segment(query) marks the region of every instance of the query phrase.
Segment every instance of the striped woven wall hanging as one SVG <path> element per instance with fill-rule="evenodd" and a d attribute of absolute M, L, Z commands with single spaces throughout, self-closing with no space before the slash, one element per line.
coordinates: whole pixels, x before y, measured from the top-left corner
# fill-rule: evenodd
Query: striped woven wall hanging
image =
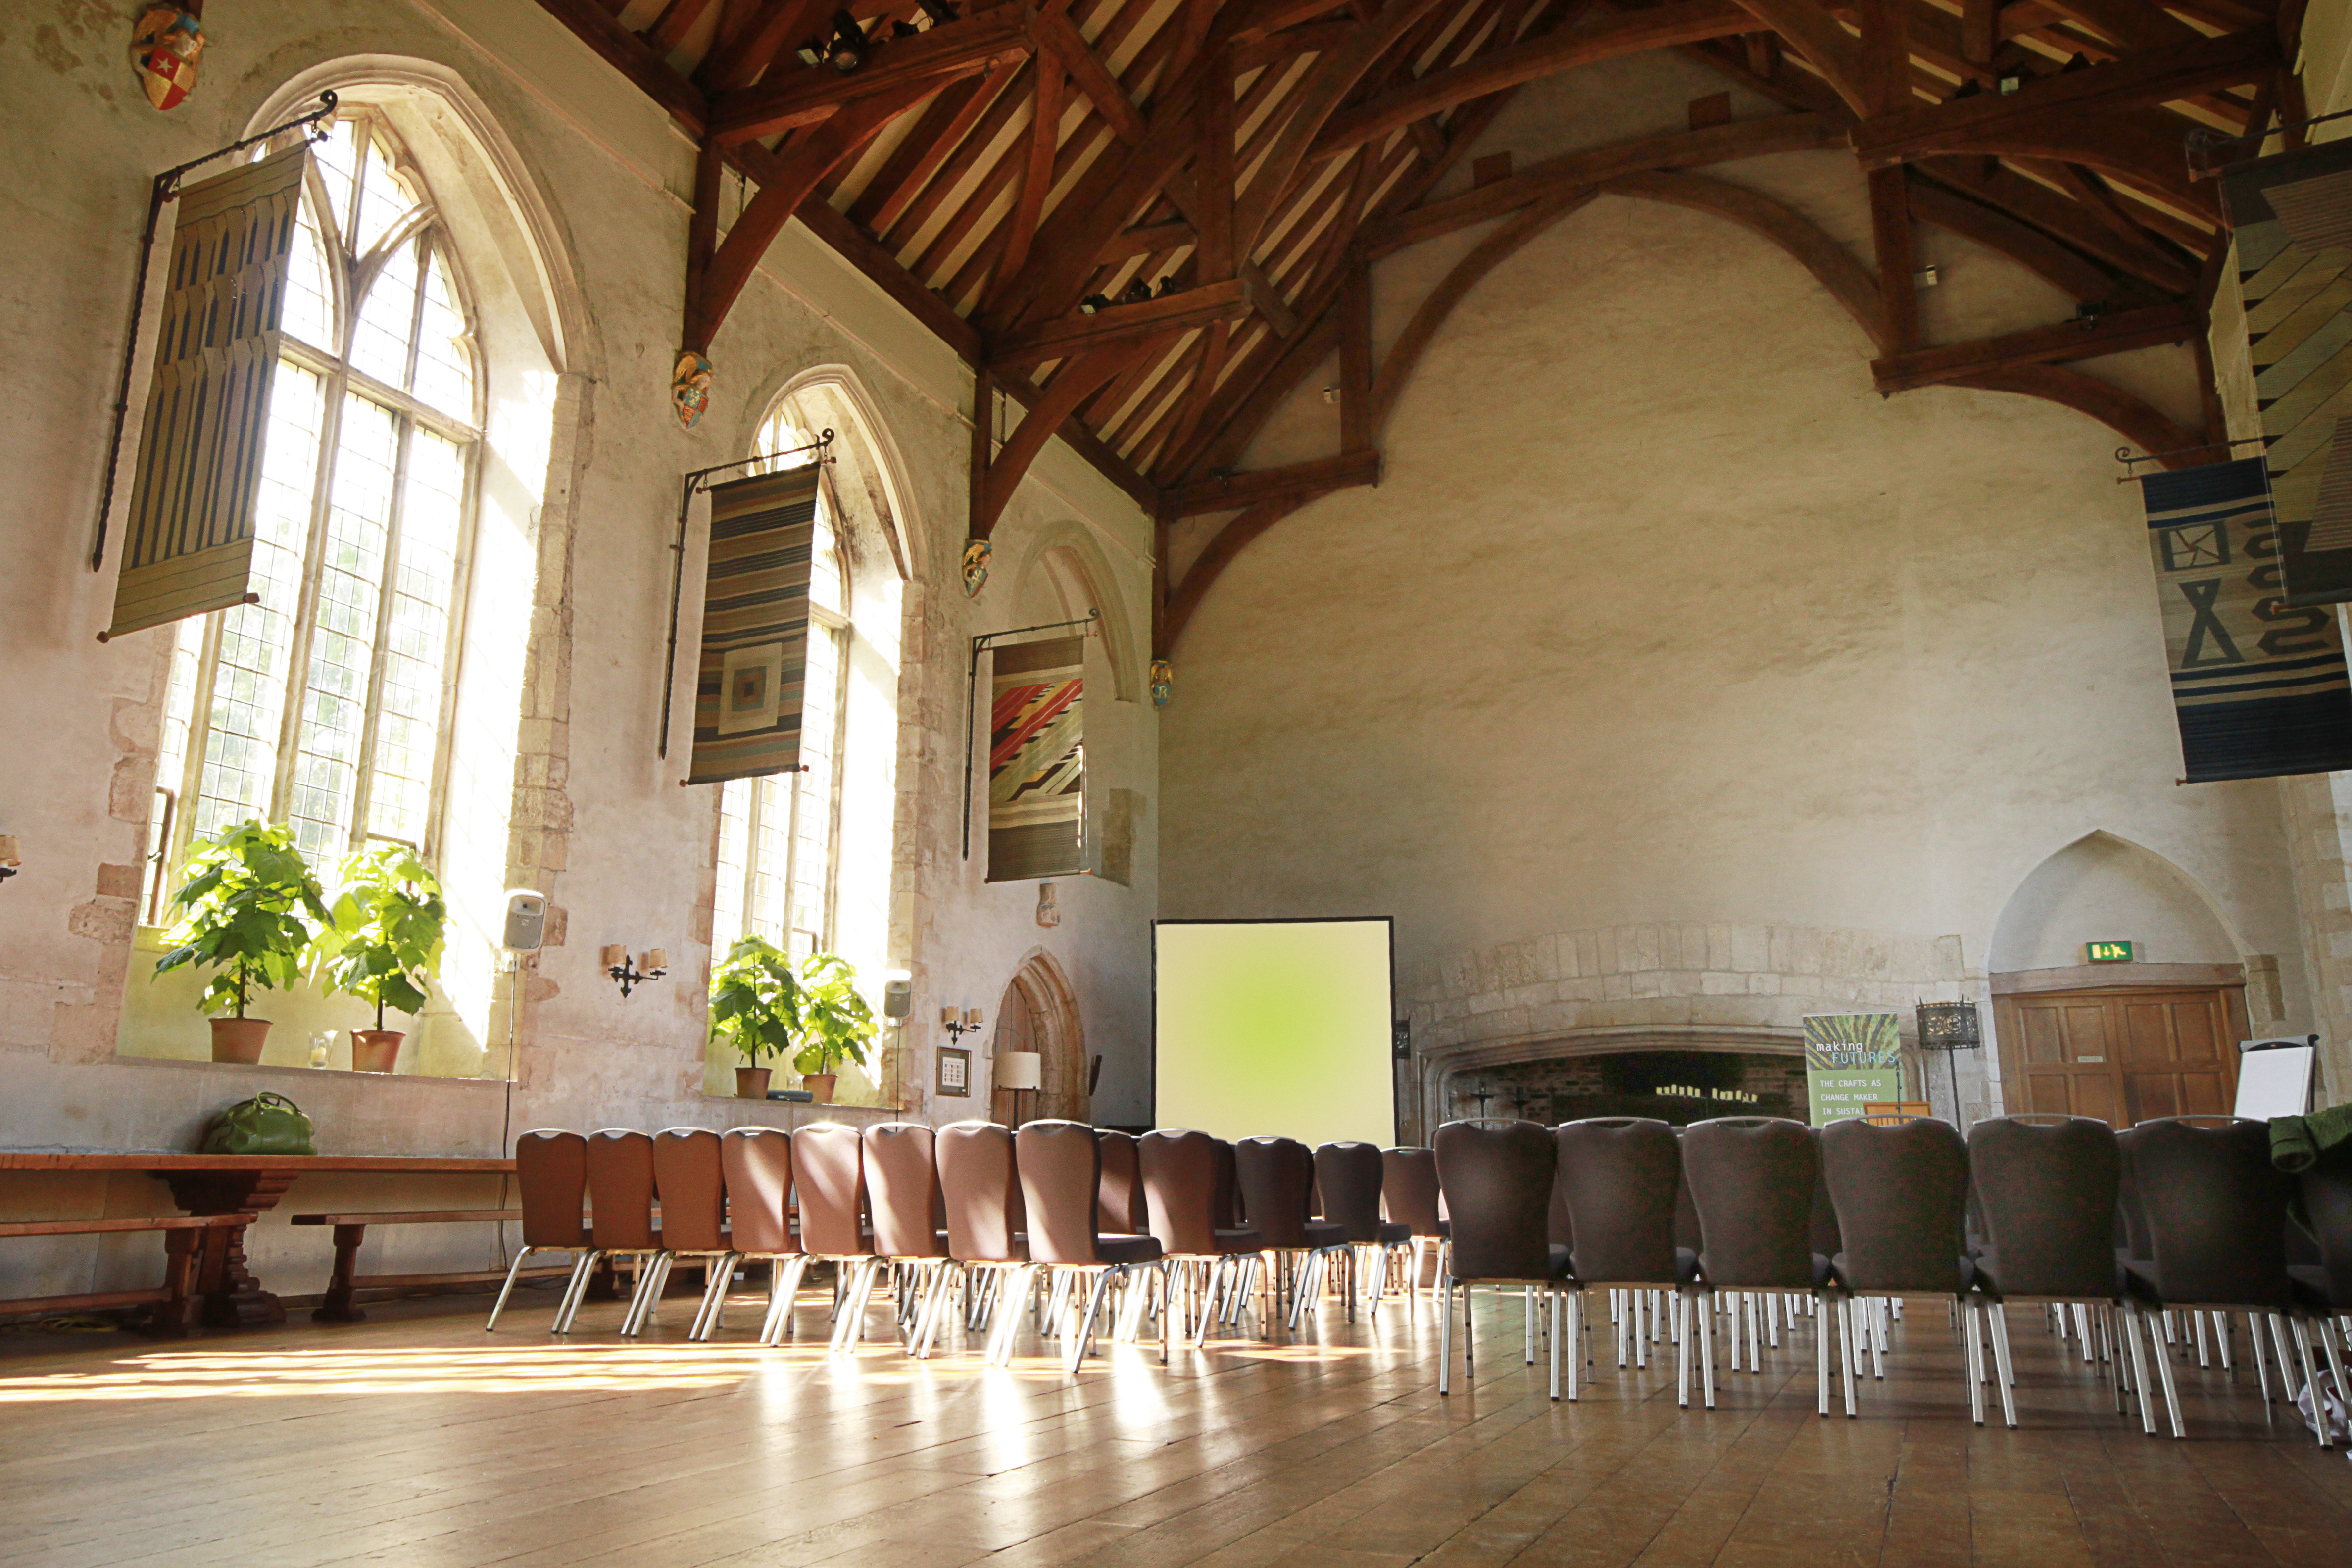
<path fill-rule="evenodd" d="M 133 477 L 124 550 L 108 638 L 245 602 L 253 544 L 255 508 L 281 337 L 279 324 L 309 156 L 299 146 L 184 189 L 180 195 L 150 392 Z"/>
<path fill-rule="evenodd" d="M 2352 689 L 2333 612 L 2323 608 L 2291 608 L 2278 596 L 2277 534 L 2263 458 L 2252 458 L 2140 476 L 2187 782 L 2197 783 L 2352 769 Z"/>
<path fill-rule="evenodd" d="M 712 486 L 710 492 L 710 540 L 701 632 L 688 784 L 707 784 L 788 771 L 798 767 L 809 621 L 810 573 L 822 464 L 812 463 L 773 474 L 753 476 Z"/>
<path fill-rule="evenodd" d="M 990 756 L 987 880 L 1027 880 L 1085 870 L 1084 816 L 1083 683 L 1085 637 L 1068 637 L 994 648 Z"/>
<path fill-rule="evenodd" d="M 2235 235 L 2235 253 L 2272 494 L 2280 531 L 2286 601 L 2294 606 L 2352 601 L 2352 142 L 2343 142 L 2243 164 L 2226 172 L 2221 183 L 2224 205 Z"/>

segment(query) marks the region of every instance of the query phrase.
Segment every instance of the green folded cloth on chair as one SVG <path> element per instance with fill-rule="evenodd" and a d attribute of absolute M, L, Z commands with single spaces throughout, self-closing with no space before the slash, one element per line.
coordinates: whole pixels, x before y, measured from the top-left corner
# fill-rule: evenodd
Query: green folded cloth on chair
<path fill-rule="evenodd" d="M 2269 1120 L 2272 1161 L 2275 1168 L 2294 1174 L 2314 1166 L 2323 1153 L 2352 1140 L 2352 1101 L 2321 1110 L 2308 1116 L 2274 1117 Z"/>

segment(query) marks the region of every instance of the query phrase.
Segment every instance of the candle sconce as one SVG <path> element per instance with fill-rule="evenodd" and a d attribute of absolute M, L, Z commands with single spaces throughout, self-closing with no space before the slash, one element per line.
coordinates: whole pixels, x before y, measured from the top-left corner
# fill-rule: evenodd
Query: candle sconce
<path fill-rule="evenodd" d="M 11 835 L 0 835 L 0 883 L 17 874 L 20 865 L 17 837 Z"/>
<path fill-rule="evenodd" d="M 654 949 L 638 955 L 634 965 L 625 945 L 614 944 L 603 948 L 602 958 L 607 973 L 620 986 L 622 995 L 625 1000 L 635 987 L 647 981 L 662 978 L 667 974 L 667 950 Z"/>
<path fill-rule="evenodd" d="M 983 1015 L 982 1009 L 958 1009 L 950 1007 L 942 1010 L 942 1024 L 954 1038 L 960 1040 L 963 1035 L 980 1030 L 983 1026 Z"/>

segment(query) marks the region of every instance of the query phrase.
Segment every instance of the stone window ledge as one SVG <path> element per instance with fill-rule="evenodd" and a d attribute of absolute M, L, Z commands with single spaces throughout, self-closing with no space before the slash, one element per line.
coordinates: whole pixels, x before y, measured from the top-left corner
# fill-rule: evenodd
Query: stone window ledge
<path fill-rule="evenodd" d="M 394 1080 L 404 1085 L 431 1084 L 502 1093 L 509 1085 L 506 1079 L 467 1079 L 422 1074 L 362 1072 L 348 1068 L 296 1067 L 265 1064 L 225 1063 L 209 1060 L 119 1054 L 108 1059 L 109 1065 L 143 1068 L 217 1071 L 256 1075 L 264 1079 L 301 1081 Z"/>

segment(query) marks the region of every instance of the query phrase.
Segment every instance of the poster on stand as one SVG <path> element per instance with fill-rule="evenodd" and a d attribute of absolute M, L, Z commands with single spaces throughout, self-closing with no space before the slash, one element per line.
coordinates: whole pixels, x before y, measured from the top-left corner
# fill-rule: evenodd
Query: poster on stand
<path fill-rule="evenodd" d="M 1897 1102 L 1903 1100 L 1899 1016 L 1891 1013 L 1835 1014 L 1802 1016 L 1810 1122 L 1816 1127 L 1864 1114 L 1866 1104 Z"/>

